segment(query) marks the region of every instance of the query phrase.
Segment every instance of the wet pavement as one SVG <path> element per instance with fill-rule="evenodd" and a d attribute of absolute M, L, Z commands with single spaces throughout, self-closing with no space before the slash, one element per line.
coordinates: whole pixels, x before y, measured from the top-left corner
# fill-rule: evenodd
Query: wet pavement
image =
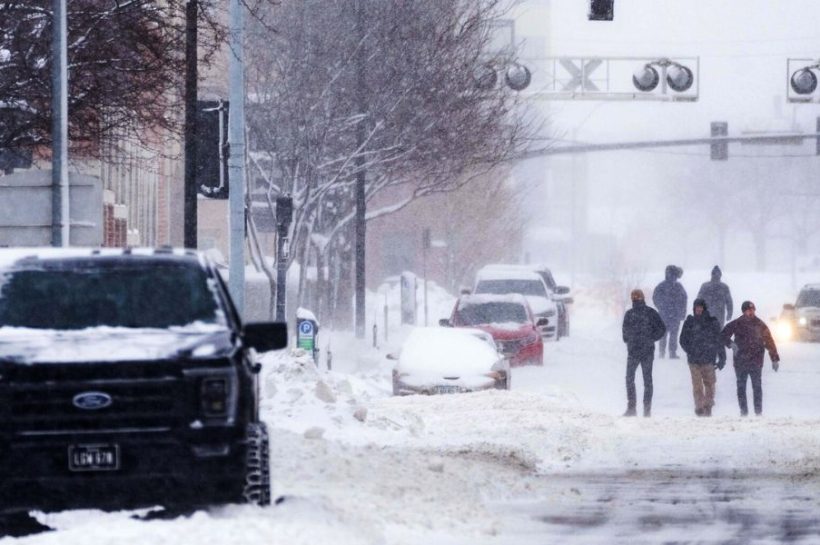
<path fill-rule="evenodd" d="M 499 508 L 517 520 L 513 534 L 520 536 L 522 542 L 562 543 L 657 544 L 758 544 L 779 543 L 798 544 L 820 543 L 820 475 L 795 475 L 735 474 L 728 472 L 701 474 L 671 471 L 635 472 L 621 474 L 569 475 L 544 476 L 535 487 L 537 497 L 505 502 Z M 527 522 L 522 524 L 522 515 Z"/>

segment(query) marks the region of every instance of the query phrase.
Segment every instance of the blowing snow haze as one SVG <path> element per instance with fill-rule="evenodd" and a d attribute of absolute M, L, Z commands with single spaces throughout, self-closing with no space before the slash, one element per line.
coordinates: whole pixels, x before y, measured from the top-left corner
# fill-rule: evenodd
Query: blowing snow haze
<path fill-rule="evenodd" d="M 802 144 L 778 145 L 729 144 L 729 161 L 709 161 L 709 145 L 596 153 L 531 160 L 516 171 L 520 179 L 537 179 L 542 199 L 530 199 L 534 241 L 556 239 L 580 238 L 585 228 L 595 234 L 614 235 L 615 254 L 642 269 L 660 270 L 669 261 L 688 267 L 709 268 L 715 263 L 732 263 L 736 268 L 789 271 L 795 262 L 817 253 L 816 241 L 801 240 L 807 197 L 815 209 L 815 142 L 807 139 Z M 815 132 L 820 108 L 815 104 L 791 104 L 787 102 L 786 58 L 814 58 L 819 35 L 812 22 L 820 13 L 816 2 L 796 1 L 784 4 L 765 1 L 735 2 L 619 1 L 613 22 L 590 22 L 570 0 L 524 3 L 518 9 L 522 29 L 517 36 L 529 44 L 527 55 L 547 51 L 550 56 L 699 58 L 698 102 L 665 103 L 634 100 L 602 101 L 543 101 L 538 105 L 549 121 L 548 134 L 566 142 L 609 143 L 707 137 L 713 121 L 728 122 L 730 136 L 769 132 Z M 562 199 L 552 216 L 561 216 L 572 200 L 568 186 L 577 183 L 574 198 L 589 205 L 572 220 L 545 220 L 541 202 Z M 545 18 L 540 6 L 549 11 L 550 33 L 540 34 L 539 25 Z M 762 235 L 749 227 L 765 224 Z M 603 78 L 603 67 L 590 77 Z M 567 225 L 556 230 L 555 223 Z"/>
<path fill-rule="evenodd" d="M 0 544 L 368 545 L 719 544 L 820 544 L 820 142 L 820 33 L 818 0 L 20 0 L 0 2 Z M 590 16 L 612 6 L 614 18 Z"/>

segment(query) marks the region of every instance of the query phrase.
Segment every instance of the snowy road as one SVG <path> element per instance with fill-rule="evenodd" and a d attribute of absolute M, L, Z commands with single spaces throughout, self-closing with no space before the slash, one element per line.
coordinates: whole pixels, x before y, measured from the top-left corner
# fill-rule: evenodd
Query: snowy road
<path fill-rule="evenodd" d="M 542 497 L 536 500 L 506 503 L 502 507 L 517 523 L 510 533 L 514 543 L 548 542 L 584 544 L 588 543 L 661 544 L 696 543 L 744 544 L 755 543 L 816 543 L 820 534 L 820 520 L 816 517 L 820 506 L 820 480 L 781 475 L 684 472 L 638 472 L 622 474 L 596 474 L 570 477 L 558 475 L 545 476 L 539 490 Z"/>
<path fill-rule="evenodd" d="M 694 417 L 687 367 L 682 361 L 656 360 L 654 418 L 621 418 L 625 402 L 623 379 L 625 355 L 617 320 L 579 315 L 574 324 L 573 337 L 547 346 L 544 367 L 515 369 L 512 390 L 450 396 L 393 398 L 390 394 L 390 364 L 384 357 L 391 347 L 374 350 L 335 339 L 334 372 L 317 371 L 309 359 L 279 354 L 265 362 L 263 412 L 274 437 L 272 460 L 275 494 L 285 496 L 284 503 L 264 509 L 230 506 L 169 520 L 135 521 L 129 513 L 70 512 L 37 516 L 58 531 L 0 542 L 77 544 L 81 543 L 312 544 L 404 544 L 489 545 L 561 543 L 756 543 L 817 543 L 820 538 L 820 399 L 820 345 L 794 344 L 780 346 L 783 363 L 777 375 L 768 366 L 764 374 L 764 418 L 739 418 L 731 367 L 719 373 L 716 416 L 710 419 Z"/>

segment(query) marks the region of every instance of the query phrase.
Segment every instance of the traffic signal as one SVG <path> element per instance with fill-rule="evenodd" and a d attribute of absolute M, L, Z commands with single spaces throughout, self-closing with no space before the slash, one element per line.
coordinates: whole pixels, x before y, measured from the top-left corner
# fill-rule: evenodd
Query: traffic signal
<path fill-rule="evenodd" d="M 721 142 L 713 142 L 711 145 L 711 153 L 710 151 L 711 160 L 717 160 L 724 161 L 728 160 L 728 142 L 723 141 Z M 722 136 L 728 136 L 728 122 L 711 122 L 711 137 Z"/>
<path fill-rule="evenodd" d="M 592 21 L 612 21 L 614 16 L 614 0 L 591 0 L 590 5 L 590 10 L 587 18 Z"/>
<path fill-rule="evenodd" d="M 227 163 L 228 110 L 229 106 L 227 101 L 197 101 L 197 146 L 195 176 L 198 193 L 214 199 L 228 199 L 229 191 L 229 173 Z"/>

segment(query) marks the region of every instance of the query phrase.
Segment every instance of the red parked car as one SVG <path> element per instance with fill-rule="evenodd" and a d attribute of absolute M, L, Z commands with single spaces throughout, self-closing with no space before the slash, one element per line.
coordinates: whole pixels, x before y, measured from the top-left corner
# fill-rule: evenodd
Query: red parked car
<path fill-rule="evenodd" d="M 450 319 L 440 320 L 441 325 L 455 327 L 466 327 L 484 330 L 492 336 L 501 353 L 508 359 L 511 366 L 530 365 L 543 365 L 543 341 L 537 327 L 545 325 L 547 318 L 541 318 L 537 323 L 525 298 L 517 294 L 498 295 L 494 294 L 482 294 L 480 295 L 462 295 L 457 302 Z"/>

